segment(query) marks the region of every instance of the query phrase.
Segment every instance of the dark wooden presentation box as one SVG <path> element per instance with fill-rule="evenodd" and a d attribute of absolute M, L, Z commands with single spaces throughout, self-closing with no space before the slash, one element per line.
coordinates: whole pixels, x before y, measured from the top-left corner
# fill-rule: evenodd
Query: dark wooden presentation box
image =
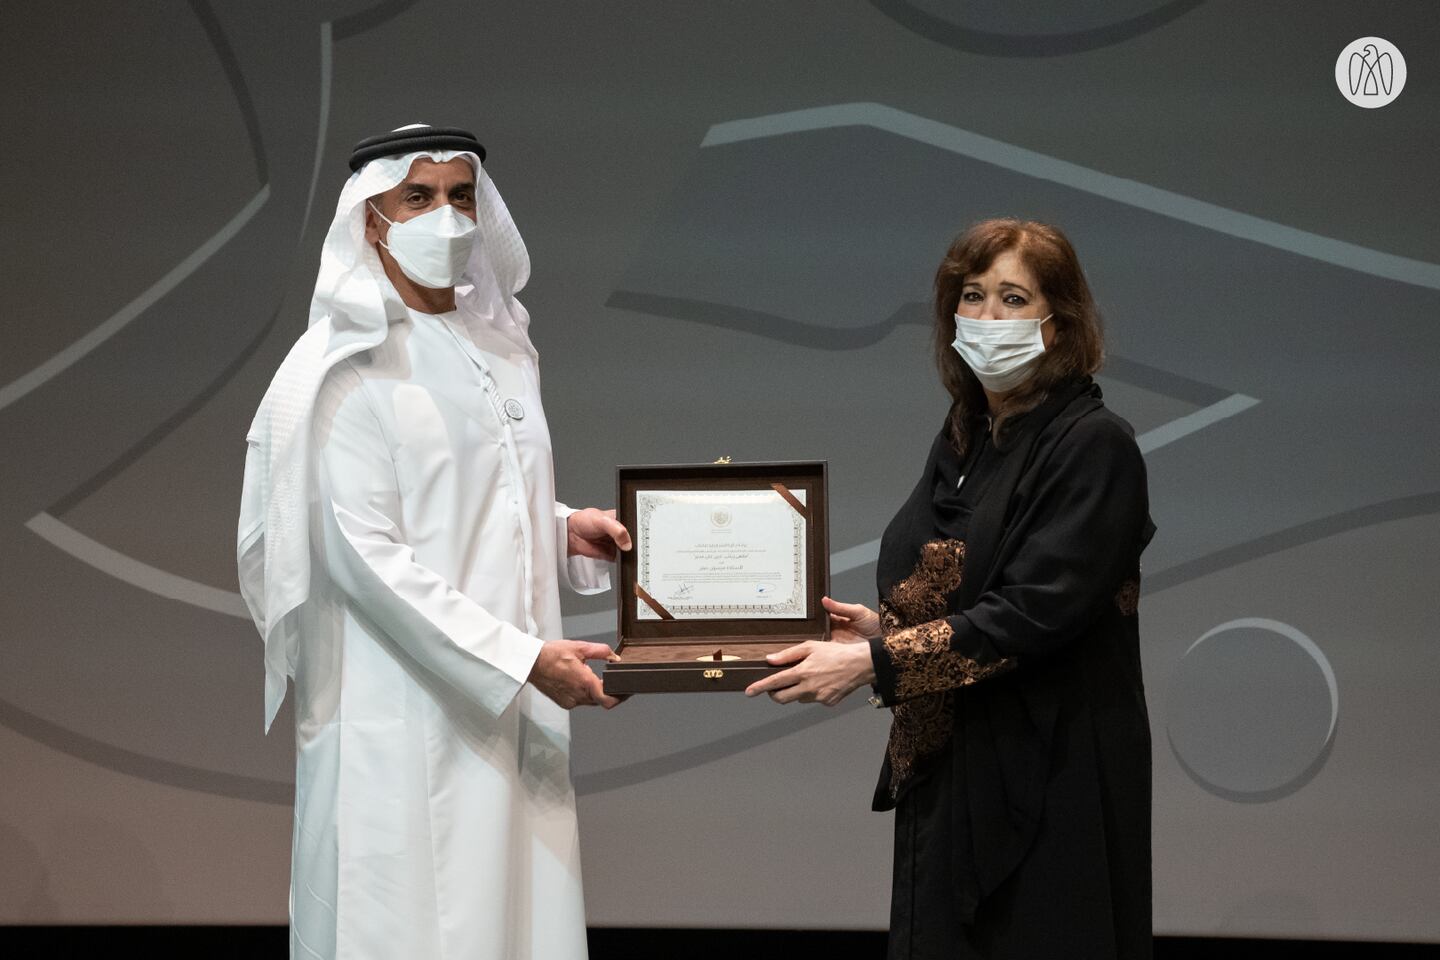
<path fill-rule="evenodd" d="M 613 695 L 658 692 L 738 691 L 779 669 L 766 664 L 765 656 L 804 641 L 829 639 L 829 619 L 820 602 L 829 589 L 827 466 L 825 461 L 629 466 L 617 467 L 617 517 L 637 541 L 636 504 L 639 489 L 690 490 L 771 490 L 776 483 L 789 490 L 804 490 L 807 521 L 806 597 L 809 616 L 805 619 L 729 619 L 639 620 L 637 616 L 637 548 L 620 554 L 617 593 L 617 649 L 623 660 L 606 665 L 603 676 L 604 692 Z M 725 655 L 739 655 L 739 660 L 696 659 L 720 651 Z"/>

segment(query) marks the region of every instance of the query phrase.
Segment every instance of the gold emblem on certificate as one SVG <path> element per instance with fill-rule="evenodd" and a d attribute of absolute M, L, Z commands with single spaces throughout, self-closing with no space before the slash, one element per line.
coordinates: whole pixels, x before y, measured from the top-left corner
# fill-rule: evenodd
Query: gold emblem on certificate
<path fill-rule="evenodd" d="M 636 491 L 636 537 L 637 563 L 635 615 L 638 620 L 772 619 L 805 619 L 811 614 L 807 606 L 807 517 L 804 511 L 806 491 L 767 489 L 731 490 L 681 490 L 643 489 Z"/>

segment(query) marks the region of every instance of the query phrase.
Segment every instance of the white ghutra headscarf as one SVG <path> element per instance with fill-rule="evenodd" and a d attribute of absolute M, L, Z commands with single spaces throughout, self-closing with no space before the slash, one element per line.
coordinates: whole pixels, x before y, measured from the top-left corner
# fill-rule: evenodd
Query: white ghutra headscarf
<path fill-rule="evenodd" d="M 241 593 L 265 642 L 265 730 L 269 729 L 284 699 L 287 677 L 293 676 L 298 639 L 296 611 L 309 599 L 311 578 L 310 521 L 318 500 L 313 459 L 312 422 L 317 395 L 328 372 L 344 359 L 384 342 L 391 322 L 404 317 L 406 307 L 384 272 L 376 250 L 365 241 L 365 202 L 402 182 L 419 156 L 443 163 L 462 156 L 475 168 L 478 237 L 456 294 L 457 311 L 498 328 L 532 354 L 526 311 L 515 297 L 529 279 L 529 256 L 510 214 L 475 152 L 432 150 L 370 160 L 350 177 L 341 193 L 324 245 L 306 331 L 292 348 L 270 384 L 250 427 L 238 529 L 237 558 Z"/>

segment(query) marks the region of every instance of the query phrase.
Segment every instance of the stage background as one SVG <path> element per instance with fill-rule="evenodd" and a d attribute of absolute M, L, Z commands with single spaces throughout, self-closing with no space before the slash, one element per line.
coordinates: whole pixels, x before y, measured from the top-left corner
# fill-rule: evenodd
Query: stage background
<path fill-rule="evenodd" d="M 1074 240 L 1107 317 L 1110 361 L 1101 383 L 1146 450 L 1158 537 L 1146 555 L 1141 635 L 1154 732 L 1156 932 L 1440 941 L 1439 681 L 1440 441 L 1435 374 L 1440 349 L 1439 24 L 1429 3 L 1136 0 L 525 3 L 159 0 L 127 4 L 11 0 L 5 6 L 4 129 L 6 321 L 0 367 L 0 923 L 283 923 L 286 907 L 293 753 L 289 710 L 262 736 L 260 643 L 236 593 L 233 540 L 246 426 L 269 377 L 303 326 L 320 245 L 354 140 L 414 120 L 474 128 L 535 261 L 528 291 L 564 500 L 608 505 L 616 463 L 818 458 L 830 460 L 834 595 L 873 604 L 876 539 L 913 482 L 946 406 L 927 352 L 926 299 L 935 264 L 954 233 L 978 217 L 1010 214 L 1059 222 Z M 784 708 L 735 696 L 654 696 L 574 718 L 589 920 L 597 926 L 882 928 L 887 919 L 891 819 L 867 811 L 889 719 L 856 697 L 840 708 Z M 1380 110 L 1354 107 L 1336 91 L 1335 60 L 1347 43 L 1371 34 L 1393 41 L 1409 63 L 1404 94 Z M 568 601 L 571 637 L 611 636 L 610 601 Z"/>

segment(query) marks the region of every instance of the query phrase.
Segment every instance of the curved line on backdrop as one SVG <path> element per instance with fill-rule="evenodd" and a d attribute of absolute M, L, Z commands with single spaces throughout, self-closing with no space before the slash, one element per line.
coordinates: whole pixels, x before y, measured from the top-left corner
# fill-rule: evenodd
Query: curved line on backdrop
<path fill-rule="evenodd" d="M 1316 234 L 1049 156 L 875 102 L 854 102 L 798 110 L 714 124 L 705 135 L 701 147 L 712 147 L 783 135 L 849 126 L 870 127 L 1039 179 L 1045 180 L 1222 233 L 1360 272 L 1440 291 L 1440 265 L 1381 251 Z"/>
<path fill-rule="evenodd" d="M 882 321 L 862 326 L 833 328 L 754 309 L 692 298 L 658 295 L 635 290 L 617 289 L 604 302 L 605 307 L 656 317 L 686 321 L 757 336 L 776 342 L 828 351 L 850 351 L 867 348 L 884 340 L 900 326 L 928 326 L 931 322 L 926 304 L 904 303 Z"/>
<path fill-rule="evenodd" d="M 334 39 L 339 40 L 347 39 L 367 31 L 388 21 L 416 4 L 419 0 L 383 0 L 371 7 L 336 19 L 334 23 Z"/>
<path fill-rule="evenodd" d="M 1237 803 L 1265 803 L 1292 795 L 1308 784 L 1326 764 L 1333 749 L 1340 711 L 1338 685 L 1333 668 L 1326 656 L 1310 637 L 1289 624 L 1266 618 L 1239 618 L 1213 627 L 1191 644 L 1182 656 L 1182 661 L 1206 641 L 1219 634 L 1233 629 L 1251 629 L 1267 631 L 1282 636 L 1300 648 L 1320 672 L 1328 690 L 1330 714 L 1322 749 L 1304 768 L 1284 782 L 1266 788 L 1247 790 L 1224 786 L 1199 771 L 1189 762 L 1175 741 L 1174 730 L 1167 724 L 1166 738 L 1173 757 L 1193 782 L 1212 794 Z"/>
<path fill-rule="evenodd" d="M 248 343 L 241 348 L 215 377 L 181 407 L 112 461 L 50 505 L 47 512 L 61 516 L 82 502 L 147 453 L 209 402 L 255 355 L 276 326 L 280 313 L 278 306 Z"/>
<path fill-rule="evenodd" d="M 150 307 L 177 287 L 239 233 L 269 199 L 271 189 L 267 183 L 225 225 L 156 281 L 95 328 L 35 367 L 0 388 L 0 411 L 14 403 L 55 377 L 104 343 L 136 319 Z"/>
<path fill-rule="evenodd" d="M 258 114 L 244 77 L 244 73 L 217 17 L 206 0 L 189 0 L 189 4 L 206 35 L 225 74 L 245 126 L 252 151 L 258 181 L 262 184 L 268 184 L 269 180 L 267 160 L 262 138 Z"/>
<path fill-rule="evenodd" d="M 1317 541 L 1336 534 L 1377 525 L 1391 521 L 1440 513 L 1440 492 L 1429 492 L 1374 503 L 1277 531 L 1232 547 L 1222 549 L 1144 577 L 1142 591 L 1148 596 L 1243 563 Z"/>
<path fill-rule="evenodd" d="M 416 4 L 419 0 L 383 0 L 373 6 L 330 21 L 320 24 L 320 70 L 319 113 L 315 157 L 301 228 L 301 239 L 308 225 L 322 167 L 326 137 L 328 132 L 330 106 L 332 97 L 334 43 L 366 32 L 388 21 Z"/>
<path fill-rule="evenodd" d="M 121 748 L 97 739 L 74 732 L 0 700 L 0 725 L 34 741 L 66 754 L 107 769 L 163 785 L 231 798 L 277 804 L 292 803 L 294 791 L 291 783 L 216 771 L 158 758 Z"/>
<path fill-rule="evenodd" d="M 1309 784 L 1326 765 L 1333 750 L 1336 737 L 1332 733 L 1314 759 L 1298 774 L 1285 783 L 1275 787 L 1254 791 L 1242 791 L 1226 788 L 1212 782 L 1194 768 L 1185 760 L 1181 751 L 1177 747 L 1171 734 L 1167 729 L 1166 740 L 1172 756 L 1191 781 L 1213 795 L 1235 803 L 1246 804 L 1255 804 L 1271 802 L 1292 795 Z"/>
<path fill-rule="evenodd" d="M 58 549 L 97 570 L 152 595 L 245 620 L 252 619 L 240 593 L 218 588 L 162 570 L 114 550 L 80 532 L 46 511 L 33 516 L 25 525 L 28 529 Z"/>
<path fill-rule="evenodd" d="M 1176 0 L 1126 20 L 1069 33 L 1021 34 L 1006 34 L 973 29 L 944 19 L 917 8 L 905 0 L 870 0 L 871 5 L 879 12 L 917 35 L 956 50 L 993 56 L 1024 57 L 1050 57 L 1098 49 L 1130 40 L 1159 28 L 1200 6 L 1205 0 Z"/>
<path fill-rule="evenodd" d="M 319 113 L 316 132 L 316 144 L 312 172 L 304 212 L 301 221 L 299 241 L 303 240 L 308 225 L 321 171 L 328 125 L 333 73 L 333 25 L 328 21 L 320 24 L 320 72 Z"/>
<path fill-rule="evenodd" d="M 1338 685 L 1333 668 L 1328 659 L 1312 639 L 1290 624 L 1266 618 L 1247 617 L 1232 620 L 1213 627 L 1193 642 L 1182 655 L 1182 659 L 1188 656 L 1206 641 L 1223 632 L 1236 629 L 1254 629 L 1268 631 L 1284 637 L 1302 649 L 1312 660 L 1320 671 L 1327 687 L 1330 705 L 1330 719 L 1326 733 L 1327 740 L 1333 737 L 1338 719 L 1339 709 Z"/>

